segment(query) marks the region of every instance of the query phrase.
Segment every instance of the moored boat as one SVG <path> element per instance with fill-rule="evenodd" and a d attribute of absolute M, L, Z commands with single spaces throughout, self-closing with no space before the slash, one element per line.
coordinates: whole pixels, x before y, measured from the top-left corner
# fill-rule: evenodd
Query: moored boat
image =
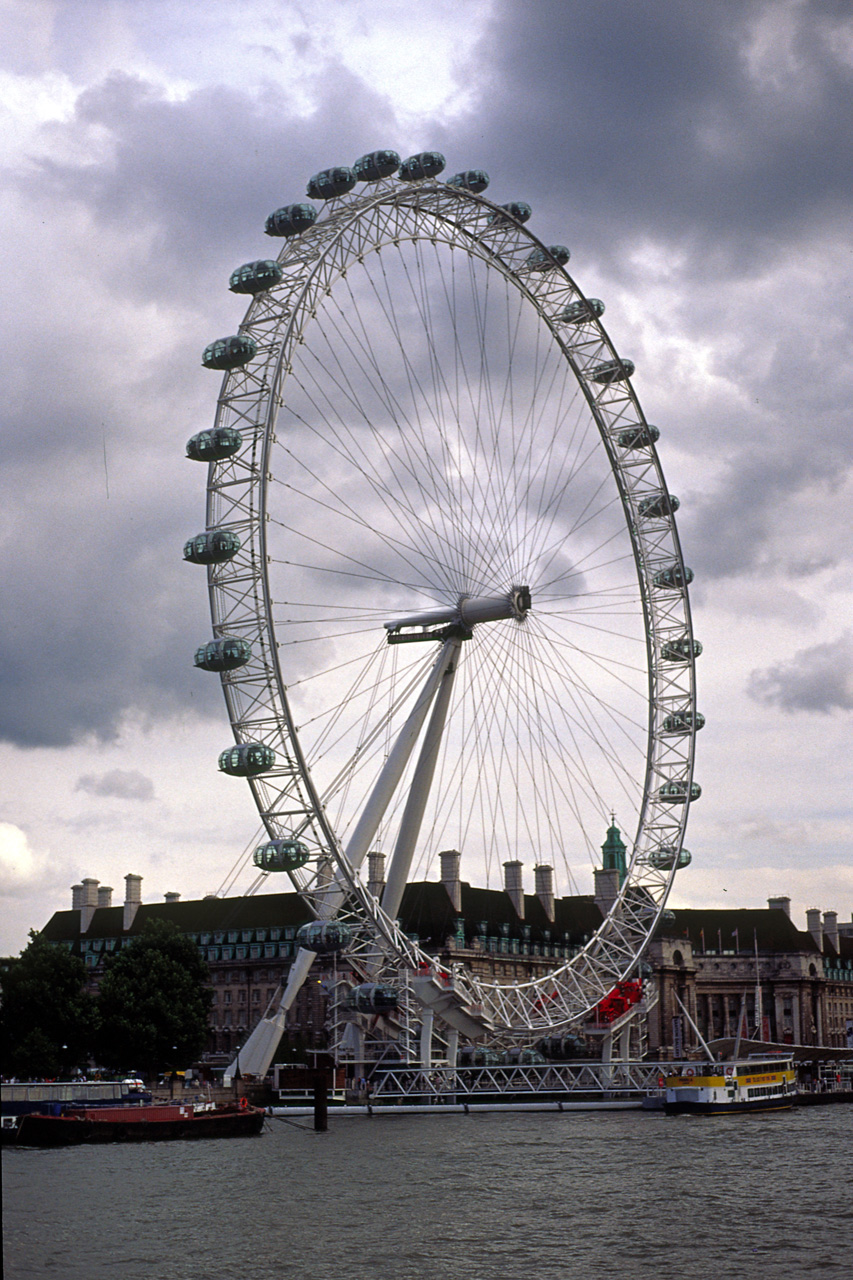
<path fill-rule="evenodd" d="M 727 1061 L 683 1064 L 666 1076 L 664 1107 L 667 1114 L 691 1113 L 704 1114 L 720 1114 L 751 1111 L 787 1110 L 793 1106 L 796 1098 L 796 1074 L 792 1057 L 765 1057 L 757 1058 L 740 1058 Z"/>
<path fill-rule="evenodd" d="M 167 1140 L 254 1136 L 262 1131 L 266 1113 L 263 1109 L 249 1106 L 244 1098 L 239 1104 L 162 1103 L 131 1107 L 66 1108 L 58 1115 L 28 1113 L 20 1116 L 14 1135 L 6 1130 L 4 1140 L 18 1146 L 55 1147 L 102 1143 L 129 1143 Z"/>

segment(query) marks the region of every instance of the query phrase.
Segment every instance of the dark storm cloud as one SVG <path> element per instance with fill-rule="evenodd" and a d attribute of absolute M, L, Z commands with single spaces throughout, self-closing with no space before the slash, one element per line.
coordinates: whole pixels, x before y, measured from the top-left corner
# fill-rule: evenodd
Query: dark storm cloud
<path fill-rule="evenodd" d="M 150 778 L 135 770 L 128 771 L 115 769 L 101 775 L 87 774 L 79 776 L 74 791 L 82 791 L 94 796 L 136 800 L 146 802 L 154 798 L 154 785 Z"/>
<path fill-rule="evenodd" d="M 798 651 L 790 661 L 752 672 L 747 687 L 748 694 L 756 701 L 790 712 L 804 711 L 827 714 L 834 710 L 853 710 L 853 633 L 847 631 L 835 641 Z"/>

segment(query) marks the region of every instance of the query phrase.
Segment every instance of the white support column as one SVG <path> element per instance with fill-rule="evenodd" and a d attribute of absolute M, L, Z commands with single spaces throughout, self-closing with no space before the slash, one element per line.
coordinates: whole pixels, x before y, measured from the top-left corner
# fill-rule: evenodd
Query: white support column
<path fill-rule="evenodd" d="M 450 1068 L 455 1069 L 457 1064 L 458 1056 L 459 1033 L 457 1029 L 452 1028 L 448 1031 L 447 1038 L 447 1058 Z"/>
<path fill-rule="evenodd" d="M 421 1070 L 425 1073 L 430 1073 L 432 1066 L 432 1039 L 434 1019 L 433 1011 L 424 1008 L 421 1017 L 420 1054 Z"/>
<path fill-rule="evenodd" d="M 382 909 L 392 918 L 396 918 L 402 901 L 434 774 L 451 696 L 458 654 L 461 644 L 459 638 L 446 641 L 447 659 L 417 764 L 411 782 L 382 898 Z"/>

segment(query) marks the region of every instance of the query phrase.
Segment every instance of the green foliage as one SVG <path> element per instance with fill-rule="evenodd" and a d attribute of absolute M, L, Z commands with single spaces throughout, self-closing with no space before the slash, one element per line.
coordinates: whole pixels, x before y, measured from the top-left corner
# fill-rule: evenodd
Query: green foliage
<path fill-rule="evenodd" d="M 196 946 L 171 924 L 161 921 L 150 923 L 139 937 L 107 961 L 98 997 L 101 1026 L 98 1057 L 107 1066 L 121 1070 L 138 1069 L 151 1076 L 167 1068 L 183 1069 L 199 1055 L 207 1040 L 209 1011 L 212 1002 L 207 965 L 199 956 Z"/>
<path fill-rule="evenodd" d="M 19 957 L 6 959 L 0 963 L 0 985 L 2 989 L 2 1007 L 0 1011 L 0 1036 L 2 1040 L 2 1073 L 22 1079 L 45 1078 L 68 1078 L 74 1068 L 85 1064 L 92 1052 L 97 1026 L 97 1011 L 93 999 L 85 990 L 86 975 L 82 961 L 63 947 L 54 945 L 32 930 L 29 943 Z"/>

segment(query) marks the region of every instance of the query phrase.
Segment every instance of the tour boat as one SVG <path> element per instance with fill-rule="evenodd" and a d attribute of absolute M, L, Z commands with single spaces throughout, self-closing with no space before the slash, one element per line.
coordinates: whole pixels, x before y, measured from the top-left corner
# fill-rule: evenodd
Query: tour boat
<path fill-rule="evenodd" d="M 792 1057 L 736 1058 L 723 1062 L 702 1062 L 681 1064 L 665 1077 L 665 1093 L 664 1108 L 667 1114 L 689 1113 L 718 1114 L 733 1112 L 783 1110 L 793 1107 L 796 1095 L 796 1074 Z"/>

